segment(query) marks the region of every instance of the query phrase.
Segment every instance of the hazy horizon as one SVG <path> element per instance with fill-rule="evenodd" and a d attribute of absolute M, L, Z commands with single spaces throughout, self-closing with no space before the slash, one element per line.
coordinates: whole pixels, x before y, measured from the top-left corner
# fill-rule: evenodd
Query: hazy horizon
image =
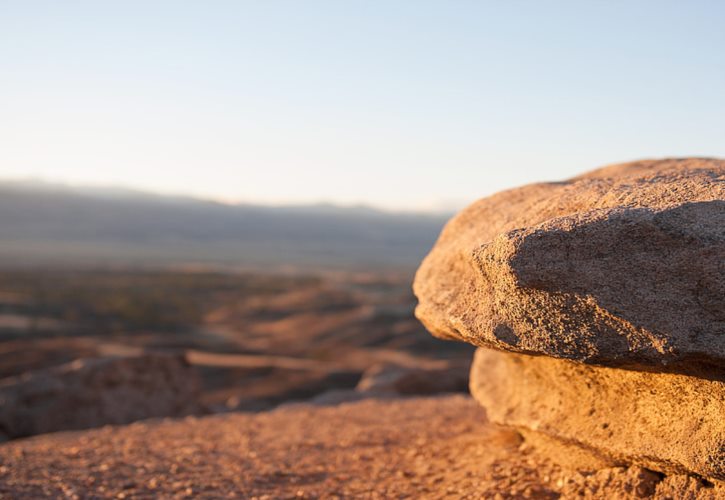
<path fill-rule="evenodd" d="M 724 3 L 704 1 L 694 2 L 581 3 L 405 2 L 233 2 L 191 3 L 3 2 L 0 12 L 0 179 L 42 179 L 93 188 L 116 187 L 225 202 L 273 205 L 329 204 L 409 211 L 450 211 L 497 191 L 532 182 L 561 180 L 604 165 L 645 158 L 725 155 L 725 58 Z"/>
<path fill-rule="evenodd" d="M 217 198 L 212 195 L 196 194 L 192 192 L 157 190 L 133 186 L 135 185 L 73 182 L 30 176 L 17 176 L 15 177 L 0 177 L 0 186 L 26 187 L 32 189 L 56 191 L 56 190 L 103 195 L 108 194 L 134 195 L 175 199 L 186 199 L 200 202 L 217 203 L 229 206 L 258 206 L 272 209 L 277 208 L 333 207 L 343 209 L 363 209 L 395 214 L 415 214 L 437 216 L 450 216 L 464 208 L 471 203 L 493 193 L 486 192 L 475 198 L 466 200 L 448 200 L 420 207 L 401 207 L 381 205 L 364 201 L 337 201 L 323 198 L 298 201 L 293 200 L 281 201 L 258 201 L 242 199 L 231 199 Z M 613 163 L 594 166 L 579 171 L 572 176 L 597 168 L 613 164 Z M 555 182 L 565 180 L 565 178 L 550 178 L 531 182 Z M 662 159 L 663 158 L 638 158 L 631 161 Z M 518 186 L 505 186 L 502 190 L 518 187 Z"/>
<path fill-rule="evenodd" d="M 27 189 L 36 193 L 45 191 L 52 192 L 65 192 L 103 196 L 137 196 L 164 199 L 175 199 L 186 200 L 204 203 L 213 203 L 233 207 L 243 207 L 247 206 L 273 209 L 329 207 L 353 210 L 358 209 L 393 214 L 406 214 L 426 216 L 449 216 L 465 207 L 465 202 L 426 208 L 399 208 L 382 206 L 364 202 L 338 202 L 322 199 L 297 202 L 273 202 L 217 199 L 212 197 L 182 192 L 167 192 L 122 185 L 83 183 L 76 183 L 50 180 L 38 177 L 0 177 L 0 188 Z"/>

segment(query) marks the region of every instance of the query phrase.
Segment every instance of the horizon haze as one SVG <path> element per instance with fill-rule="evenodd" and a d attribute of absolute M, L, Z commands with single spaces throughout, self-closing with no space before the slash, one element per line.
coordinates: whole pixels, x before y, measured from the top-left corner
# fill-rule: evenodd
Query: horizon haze
<path fill-rule="evenodd" d="M 364 206 L 307 205 L 267 206 L 248 204 L 223 204 L 215 201 L 181 196 L 162 196 L 152 193 L 121 189 L 85 189 L 45 183 L 0 181 L 0 267 L 54 266 L 91 267 L 180 267 L 187 266 L 265 270 L 398 270 L 409 274 L 431 246 L 450 213 L 433 214 L 382 211 Z"/>

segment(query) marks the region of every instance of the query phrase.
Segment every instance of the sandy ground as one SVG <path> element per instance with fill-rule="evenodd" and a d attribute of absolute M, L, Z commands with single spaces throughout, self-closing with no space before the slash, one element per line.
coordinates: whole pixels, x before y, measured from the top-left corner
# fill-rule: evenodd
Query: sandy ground
<path fill-rule="evenodd" d="M 572 474 L 537 454 L 516 433 L 487 424 L 484 412 L 472 399 L 462 396 L 445 396 L 434 398 L 371 400 L 325 407 L 298 404 L 259 414 L 237 413 L 179 420 L 151 421 L 87 431 L 50 434 L 0 445 L 0 497 L 5 498 L 381 498 L 557 498 L 564 492 L 596 498 L 575 484 Z M 642 484 L 633 482 L 635 490 Z"/>

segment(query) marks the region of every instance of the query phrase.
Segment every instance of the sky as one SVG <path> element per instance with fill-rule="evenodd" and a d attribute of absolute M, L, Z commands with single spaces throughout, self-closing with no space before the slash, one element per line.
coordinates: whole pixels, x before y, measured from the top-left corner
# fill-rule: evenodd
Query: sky
<path fill-rule="evenodd" d="M 435 210 L 455 208 L 493 192 L 531 182 L 562 179 L 602 165 L 643 158 L 674 156 L 725 156 L 725 1 L 450 1 L 400 0 L 117 1 L 69 1 L 0 0 L 0 179 L 39 179 L 85 186 L 120 186 L 170 194 L 183 194 L 231 202 L 278 204 L 318 203 L 365 204 L 395 210 Z"/>

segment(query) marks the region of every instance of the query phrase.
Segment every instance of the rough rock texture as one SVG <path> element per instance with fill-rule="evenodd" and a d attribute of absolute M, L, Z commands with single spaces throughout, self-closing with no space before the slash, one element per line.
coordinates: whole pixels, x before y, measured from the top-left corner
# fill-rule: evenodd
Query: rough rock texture
<path fill-rule="evenodd" d="M 14 438 L 68 429 L 80 429 L 112 424 L 121 424 L 152 417 L 188 415 L 199 411 L 198 401 L 199 383 L 194 370 L 179 356 L 144 355 L 137 357 L 80 359 L 53 369 L 31 372 L 21 376 L 0 380 L 0 433 L 6 438 Z"/>
<path fill-rule="evenodd" d="M 701 498 L 717 499 L 725 495 L 722 489 L 708 489 L 704 487 L 702 482 L 692 477 L 684 475 L 667 476 L 663 479 L 659 475 L 637 466 L 626 468 L 619 467 L 602 469 L 591 475 L 575 474 L 568 478 L 561 489 L 561 499 L 573 498 L 591 500 L 611 499 L 654 498 L 673 500 L 693 500 Z"/>
<path fill-rule="evenodd" d="M 431 499 L 532 498 L 539 499 L 596 498 L 617 499 L 648 495 L 658 499 L 713 499 L 725 493 L 718 487 L 678 475 L 664 477 L 639 468 L 612 468 L 590 473 L 562 468 L 522 441 L 517 433 L 488 424 L 481 407 L 465 396 L 394 400 L 371 400 L 332 407 L 297 406 L 255 414 L 235 413 L 171 421 L 145 421 L 121 427 L 51 434 L 0 445 L 0 498 L 26 499 L 47 498 L 243 498 L 274 499 L 297 498 Z"/>
<path fill-rule="evenodd" d="M 692 472 L 716 480 L 725 480 L 725 382 L 708 380 L 680 374 L 639 372 L 615 368 L 590 366 L 549 357 L 524 355 L 481 348 L 476 352 L 471 375 L 471 392 L 484 407 L 490 420 L 497 423 L 542 433 L 570 444 L 578 445 L 616 464 L 636 464 L 664 472 Z"/>
<path fill-rule="evenodd" d="M 434 335 L 515 352 L 532 353 L 610 366 L 654 367 L 658 370 L 704 373 L 721 378 L 725 359 L 725 161 L 710 158 L 637 162 L 604 168 L 564 182 L 531 185 L 497 194 L 474 203 L 450 221 L 416 275 L 414 290 L 420 302 L 415 314 Z"/>

